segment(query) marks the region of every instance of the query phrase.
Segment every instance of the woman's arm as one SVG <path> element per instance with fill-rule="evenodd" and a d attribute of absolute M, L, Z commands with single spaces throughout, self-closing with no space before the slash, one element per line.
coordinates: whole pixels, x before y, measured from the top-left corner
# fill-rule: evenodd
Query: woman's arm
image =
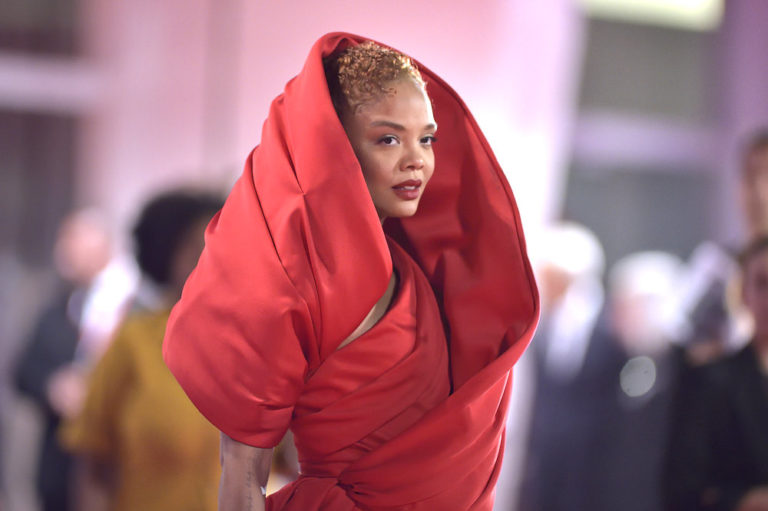
<path fill-rule="evenodd" d="M 220 445 L 222 472 L 219 494 L 219 511 L 261 511 L 265 509 L 265 492 L 271 463 L 273 448 L 266 449 L 254 447 L 236 441 L 222 433 Z"/>

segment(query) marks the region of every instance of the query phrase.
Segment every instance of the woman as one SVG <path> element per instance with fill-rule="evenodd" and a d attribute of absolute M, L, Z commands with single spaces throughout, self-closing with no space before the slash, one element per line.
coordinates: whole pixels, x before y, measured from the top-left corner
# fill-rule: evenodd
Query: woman
<path fill-rule="evenodd" d="M 171 192 L 155 198 L 143 210 L 133 232 L 136 250 L 136 259 L 144 277 L 143 287 L 131 311 L 91 375 L 85 404 L 81 413 L 65 425 L 61 433 L 65 445 L 84 460 L 79 495 L 79 510 L 109 509 L 114 510 L 215 511 L 219 473 L 217 432 L 194 407 L 163 363 L 161 352 L 162 341 L 171 305 L 178 299 L 184 282 L 195 264 L 203 246 L 203 232 L 206 224 L 221 205 L 221 201 L 212 195 L 187 192 Z"/>
<path fill-rule="evenodd" d="M 266 509 L 491 509 L 500 464 L 511 368 L 531 338 L 538 312 L 537 296 L 511 191 L 482 134 L 461 100 L 442 80 L 401 54 L 347 33 L 323 36 L 313 47 L 303 70 L 273 103 L 260 140 L 220 214 L 209 225 L 204 253 L 171 317 L 164 347 L 166 361 L 197 407 L 222 431 L 223 470 L 219 509 L 261 509 L 271 449 L 290 427 L 294 435 L 301 466 L 301 477 L 266 500 Z"/>
<path fill-rule="evenodd" d="M 762 237 L 751 243 L 741 255 L 743 302 L 754 319 L 754 334 L 751 341 L 738 352 L 699 370 L 696 389 L 678 417 L 669 451 L 669 472 L 666 478 L 668 509 L 678 511 L 763 511 L 768 510 L 768 443 L 765 438 L 768 427 L 768 237 Z"/>

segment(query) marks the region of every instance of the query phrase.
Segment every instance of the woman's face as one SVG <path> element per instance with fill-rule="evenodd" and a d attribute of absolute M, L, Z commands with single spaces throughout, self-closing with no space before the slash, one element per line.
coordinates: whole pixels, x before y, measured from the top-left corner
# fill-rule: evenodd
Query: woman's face
<path fill-rule="evenodd" d="M 756 334 L 762 337 L 768 337 L 768 250 L 764 249 L 750 257 L 744 271 L 743 294 L 745 304 L 750 311 L 754 319 Z"/>
<path fill-rule="evenodd" d="M 409 79 L 392 83 L 393 92 L 385 95 L 374 101 L 361 105 L 353 112 L 345 113 L 342 122 L 361 167 L 365 181 L 380 219 L 388 217 L 407 217 L 415 214 L 422 194 L 434 170 L 434 155 L 432 146 L 437 128 L 429 99 L 425 91 Z"/>

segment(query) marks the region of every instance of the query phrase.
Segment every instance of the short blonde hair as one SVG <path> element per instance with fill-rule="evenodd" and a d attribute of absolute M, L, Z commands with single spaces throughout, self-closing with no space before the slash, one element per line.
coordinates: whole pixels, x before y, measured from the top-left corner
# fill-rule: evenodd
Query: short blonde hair
<path fill-rule="evenodd" d="M 371 41 L 367 41 L 361 44 L 349 47 L 341 52 L 326 59 L 325 64 L 326 77 L 332 101 L 339 117 L 345 112 L 355 112 L 358 107 L 385 94 L 394 92 L 392 83 L 404 79 L 410 79 L 421 88 L 425 88 L 425 83 L 418 69 L 409 57 L 395 50 L 383 47 Z"/>

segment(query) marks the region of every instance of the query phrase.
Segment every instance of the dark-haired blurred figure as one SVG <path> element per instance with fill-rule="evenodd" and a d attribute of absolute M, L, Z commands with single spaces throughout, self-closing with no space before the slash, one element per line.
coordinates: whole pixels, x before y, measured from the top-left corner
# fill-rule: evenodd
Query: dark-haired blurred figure
<path fill-rule="evenodd" d="M 69 490 L 71 458 L 60 446 L 56 438 L 56 431 L 61 420 L 77 413 L 81 405 L 84 387 L 83 374 L 88 365 L 101 354 L 123 312 L 124 307 L 132 291 L 133 284 L 130 273 L 113 264 L 112 242 L 106 227 L 97 213 L 91 210 L 81 210 L 67 217 L 60 226 L 55 245 L 54 262 L 61 282 L 52 300 L 36 321 L 32 332 L 15 370 L 15 381 L 18 391 L 36 403 L 42 411 L 44 432 L 37 469 L 37 488 L 44 511 L 69 510 Z"/>
<path fill-rule="evenodd" d="M 686 413 L 680 415 L 674 429 L 670 449 L 666 482 L 667 509 L 677 511 L 764 511 L 768 509 L 768 238 L 764 236 L 758 238 L 747 247 L 741 258 L 743 301 L 753 318 L 754 332 L 749 343 L 738 352 L 697 371 L 696 391 L 688 393 L 689 401 L 685 403 Z"/>
<path fill-rule="evenodd" d="M 692 257 L 687 301 L 688 317 L 687 329 L 681 333 L 680 339 L 683 357 L 683 368 L 687 372 L 723 356 L 738 349 L 746 336 L 743 319 L 739 308 L 737 266 L 733 256 L 735 248 L 749 241 L 768 234 L 768 128 L 754 132 L 747 140 L 743 149 L 740 168 L 738 201 L 743 213 L 746 240 L 735 240 L 732 250 L 721 248 L 712 243 L 704 243 L 697 248 Z M 688 384 L 682 381 L 684 387 Z"/>
<path fill-rule="evenodd" d="M 691 301 L 695 306 L 690 309 L 689 331 L 684 335 L 677 395 L 667 458 L 668 473 L 665 479 L 668 509 L 736 509 L 733 498 L 714 499 L 721 504 L 697 502 L 681 495 L 690 492 L 690 479 L 696 479 L 699 468 L 680 463 L 680 458 L 690 447 L 685 447 L 688 438 L 684 432 L 690 428 L 691 421 L 702 420 L 699 402 L 708 398 L 705 383 L 713 370 L 710 366 L 725 356 L 730 360 L 750 334 L 749 327 L 744 328 L 744 312 L 739 299 L 741 293 L 739 279 L 735 277 L 737 264 L 730 255 L 721 250 L 718 255 L 712 246 L 706 249 L 708 264 L 699 265 L 706 270 L 698 273 L 709 277 L 699 279 L 700 299 Z M 768 128 L 753 132 L 744 146 L 740 168 L 739 202 L 742 209 L 747 240 L 760 239 L 768 235 Z M 731 436 L 738 438 L 743 433 L 731 430 Z M 722 372 L 714 368 L 715 373 Z"/>
<path fill-rule="evenodd" d="M 745 148 L 742 164 L 742 173 L 740 183 L 741 203 L 743 209 L 748 238 L 753 239 L 762 236 L 768 235 L 768 127 L 752 135 Z"/>
<path fill-rule="evenodd" d="M 222 199 L 211 194 L 177 191 L 157 196 L 144 207 L 133 231 L 136 258 L 144 279 L 132 309 L 119 329 L 114 340 L 91 374 L 86 398 L 81 412 L 62 427 L 61 436 L 65 445 L 82 458 L 82 468 L 79 472 L 77 503 L 80 510 L 151 511 L 215 511 L 219 471 L 219 438 L 217 430 L 204 419 L 191 403 L 164 364 L 161 353 L 162 341 L 170 309 L 180 296 L 185 280 L 196 264 L 203 247 L 205 227 L 222 204 Z"/>

